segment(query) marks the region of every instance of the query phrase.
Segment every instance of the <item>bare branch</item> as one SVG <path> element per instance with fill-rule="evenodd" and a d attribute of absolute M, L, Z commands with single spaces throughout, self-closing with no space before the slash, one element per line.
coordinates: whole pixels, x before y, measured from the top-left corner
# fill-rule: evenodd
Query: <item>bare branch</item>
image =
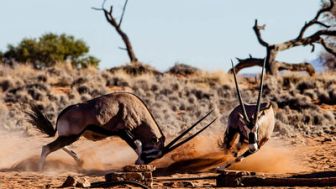
<path fill-rule="evenodd" d="M 326 28 L 330 28 L 331 26 L 319 21 L 316 21 L 315 25 L 316 24 Z"/>
<path fill-rule="evenodd" d="M 298 38 L 290 40 L 289 40 L 285 42 L 277 44 L 274 45 L 274 50 L 279 51 L 287 50 L 287 49 L 298 46 L 303 46 L 310 45 L 314 43 L 320 43 L 321 37 L 324 36 L 336 36 L 336 30 L 319 30 L 311 35 L 303 38 L 297 39 Z"/>
<path fill-rule="evenodd" d="M 113 10 L 113 6 L 110 6 L 110 10 L 108 12 L 110 16 L 111 14 L 111 17 L 113 17 L 112 14 Z"/>
<path fill-rule="evenodd" d="M 98 11 L 104 11 L 104 9 L 103 8 L 91 7 L 91 9 Z"/>
<path fill-rule="evenodd" d="M 329 12 L 333 9 L 334 4 L 333 0 L 329 0 L 329 6 L 327 6 L 319 10 L 316 15 L 314 19 L 314 20 L 318 20 L 318 19 L 322 13 Z"/>
<path fill-rule="evenodd" d="M 106 0 L 104 0 L 102 3 L 101 8 L 91 7 L 93 10 L 102 11 L 104 10 L 104 6 L 106 2 Z"/>
<path fill-rule="evenodd" d="M 106 1 L 107 0 L 103 0 L 101 7 L 103 10 L 106 2 Z"/>
<path fill-rule="evenodd" d="M 314 52 L 315 50 L 315 45 L 313 43 L 309 45 L 313 46 L 312 47 L 311 52 Z"/>
<path fill-rule="evenodd" d="M 121 50 L 123 50 L 127 51 L 127 48 L 123 47 L 117 47 Z"/>
<path fill-rule="evenodd" d="M 275 61 L 275 64 L 277 64 L 278 70 L 281 71 L 285 70 L 292 71 L 302 71 L 306 72 L 311 76 L 313 76 L 315 74 L 315 70 L 313 66 L 309 63 L 290 63 Z"/>
<path fill-rule="evenodd" d="M 260 27 L 258 25 L 258 21 L 256 18 L 255 23 L 253 29 L 254 30 L 258 40 L 261 45 L 265 47 L 269 47 L 269 44 L 262 39 L 260 31 Z"/>
<path fill-rule="evenodd" d="M 119 22 L 118 27 L 120 27 L 123 20 L 123 19 L 125 12 L 128 1 L 129 0 L 126 0 L 124 4 L 121 16 Z"/>
<path fill-rule="evenodd" d="M 307 63 L 289 63 L 277 61 L 274 61 L 269 64 L 272 64 L 276 69 L 276 71 L 281 71 L 285 70 L 292 71 L 302 71 L 306 72 L 311 76 L 315 74 L 315 70 L 311 64 Z M 240 70 L 246 68 L 255 66 L 262 67 L 264 62 L 264 58 L 248 58 L 246 59 L 241 59 L 239 62 L 234 68 L 237 74 Z M 266 60 L 266 67 L 265 65 L 266 72 L 270 72 L 269 68 L 270 69 L 267 65 L 268 62 Z M 231 69 L 230 68 L 229 73 L 233 73 L 233 69 Z"/>
<path fill-rule="evenodd" d="M 311 26 L 315 24 L 328 28 L 330 27 L 330 26 L 323 23 L 319 21 L 318 20 L 318 19 L 323 13 L 331 11 L 334 5 L 334 4 L 333 0 L 330 0 L 329 6 L 326 6 L 326 7 L 319 10 L 314 18 L 307 23 L 305 23 L 305 24 L 301 29 L 299 34 L 296 39 L 301 39 L 303 36 L 306 30 Z"/>
<path fill-rule="evenodd" d="M 321 45 L 325 48 L 326 51 L 336 57 L 336 53 L 335 49 L 332 48 L 328 46 L 324 40 L 322 38 L 320 41 Z"/>
<path fill-rule="evenodd" d="M 239 64 L 236 64 L 234 68 L 236 73 L 237 73 L 241 70 L 245 68 L 256 66 L 258 66 L 262 67 L 264 58 L 255 58 L 239 59 L 237 57 L 238 63 Z M 233 74 L 233 70 L 232 67 L 229 71 L 229 73 Z"/>
<path fill-rule="evenodd" d="M 106 20 L 113 26 L 117 29 L 115 30 L 118 30 L 118 25 L 115 19 L 112 14 L 113 10 L 113 6 L 111 6 L 109 11 L 108 11 L 105 9 L 103 9 Z"/>

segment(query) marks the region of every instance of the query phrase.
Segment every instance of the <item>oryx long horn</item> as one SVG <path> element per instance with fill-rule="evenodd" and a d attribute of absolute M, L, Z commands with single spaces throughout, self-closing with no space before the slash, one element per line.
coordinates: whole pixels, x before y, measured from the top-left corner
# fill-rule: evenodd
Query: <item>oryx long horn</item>
<path fill-rule="evenodd" d="M 209 112 L 203 117 L 196 122 L 190 127 L 181 134 L 171 141 L 165 148 L 169 148 L 174 145 L 177 141 L 185 135 L 192 129 L 207 117 L 214 111 L 212 110 Z"/>
<path fill-rule="evenodd" d="M 261 99 L 263 88 L 263 84 L 264 70 L 266 65 L 267 57 L 268 59 L 267 55 L 264 60 L 261 74 L 260 78 L 261 82 L 260 80 L 259 92 L 258 96 L 256 109 L 254 117 L 254 124 L 256 123 L 258 118 L 257 117 L 260 110 L 260 105 Z"/>
<path fill-rule="evenodd" d="M 180 146 L 184 144 L 189 141 L 202 132 L 214 123 L 217 119 L 216 117 L 215 119 L 210 122 L 210 123 L 205 126 L 200 130 L 194 134 L 188 137 L 182 141 L 173 146 L 169 147 L 170 148 L 165 147 L 163 151 L 162 155 L 164 155 L 170 152 Z"/>
<path fill-rule="evenodd" d="M 241 107 L 243 114 L 246 124 L 250 122 L 246 112 L 246 110 L 241 96 L 238 84 L 236 76 L 236 74 L 233 61 L 231 60 L 232 67 L 234 78 L 236 89 L 238 97 Z"/>

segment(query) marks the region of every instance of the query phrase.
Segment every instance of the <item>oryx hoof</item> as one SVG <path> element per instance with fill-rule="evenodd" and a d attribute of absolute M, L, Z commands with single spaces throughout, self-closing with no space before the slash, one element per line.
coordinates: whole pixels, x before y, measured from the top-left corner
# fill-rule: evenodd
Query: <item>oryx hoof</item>
<path fill-rule="evenodd" d="M 226 164 L 228 165 L 223 165 L 216 168 L 215 170 L 218 172 L 224 171 L 232 164 Z"/>
<path fill-rule="evenodd" d="M 37 170 L 38 172 L 42 172 L 44 168 L 44 162 L 39 162 L 37 166 Z"/>
<path fill-rule="evenodd" d="M 76 160 L 76 162 L 78 167 L 82 167 L 84 164 L 84 160 L 80 159 Z"/>
<path fill-rule="evenodd" d="M 142 165 L 146 163 L 140 158 L 138 158 L 135 163 L 137 165 Z"/>
<path fill-rule="evenodd" d="M 241 157 L 237 158 L 236 157 L 235 162 L 240 162 L 244 159 Z"/>

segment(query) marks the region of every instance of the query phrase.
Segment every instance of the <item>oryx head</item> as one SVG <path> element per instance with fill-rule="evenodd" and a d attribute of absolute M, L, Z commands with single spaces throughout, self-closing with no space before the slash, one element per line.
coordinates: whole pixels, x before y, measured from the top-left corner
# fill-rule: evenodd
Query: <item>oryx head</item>
<path fill-rule="evenodd" d="M 249 118 L 246 111 L 240 92 L 233 63 L 231 59 L 231 61 L 234 78 L 237 94 L 240 104 L 242 114 L 242 119 L 245 124 L 245 128 L 248 132 L 248 136 L 249 148 L 250 151 L 254 151 L 258 150 L 258 121 L 258 115 L 260 110 L 260 106 L 261 98 L 263 87 L 263 82 L 264 70 L 267 57 L 266 56 L 263 63 L 262 72 L 260 77 L 261 79 L 259 88 L 259 92 L 255 111 L 253 117 Z"/>
<path fill-rule="evenodd" d="M 143 147 L 141 155 L 141 159 L 146 163 L 148 163 L 162 156 L 163 152 L 162 152 L 164 148 L 165 137 L 163 136 L 159 138 L 152 137 L 154 138 L 151 138 L 149 143 L 144 146 Z"/>
<path fill-rule="evenodd" d="M 141 155 L 141 160 L 146 164 L 151 162 L 154 160 L 159 158 L 172 151 L 178 147 L 189 141 L 202 132 L 210 126 L 215 122 L 217 118 L 213 119 L 211 122 L 206 125 L 201 129 L 195 133 L 183 139 L 182 138 L 187 134 L 196 126 L 213 112 L 213 110 L 209 112 L 203 117 L 196 122 L 190 127 L 184 131 L 165 146 L 164 147 L 164 143 L 165 139 L 163 135 L 158 141 L 151 143 L 156 145 L 147 146 L 149 147 L 144 146 Z M 181 140 L 183 141 L 178 141 Z"/>

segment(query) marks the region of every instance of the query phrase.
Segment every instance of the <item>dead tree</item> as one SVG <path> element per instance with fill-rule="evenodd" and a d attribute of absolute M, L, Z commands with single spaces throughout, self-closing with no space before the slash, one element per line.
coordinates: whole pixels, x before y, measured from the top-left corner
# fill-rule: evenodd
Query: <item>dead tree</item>
<path fill-rule="evenodd" d="M 131 63 L 135 64 L 138 63 L 138 60 L 136 56 L 131 43 L 127 34 L 121 29 L 121 25 L 123 20 L 127 5 L 128 1 L 129 0 L 125 0 L 125 2 L 122 11 L 119 21 L 119 23 L 113 15 L 113 6 L 110 6 L 110 9 L 108 10 L 104 8 L 105 0 L 104 1 L 101 8 L 92 8 L 95 10 L 103 11 L 104 13 L 104 15 L 108 23 L 113 26 L 122 39 L 126 47 L 125 48 L 121 48 L 122 50 L 126 50 L 127 52 Z"/>
<path fill-rule="evenodd" d="M 256 19 L 253 28 L 259 43 L 267 49 L 266 62 L 266 72 L 272 75 L 277 75 L 279 71 L 285 70 L 294 71 L 303 71 L 307 72 L 311 76 L 315 74 L 315 70 L 311 64 L 306 62 L 300 63 L 290 63 L 278 61 L 276 59 L 277 54 L 281 51 L 287 50 L 294 47 L 301 46 L 305 46 L 309 45 L 312 46 L 312 52 L 314 52 L 316 43 L 322 45 L 326 51 L 336 56 L 336 52 L 334 48 L 329 47 L 325 41 L 326 37 L 336 36 L 336 30 L 329 30 L 330 26 L 326 24 L 319 20 L 322 15 L 329 12 L 333 9 L 334 4 L 333 0 L 330 0 L 330 4 L 324 7 L 319 10 L 314 18 L 308 22 L 301 28 L 300 32 L 296 38 L 281 43 L 275 44 L 270 44 L 265 41 L 262 37 L 260 31 L 264 29 L 265 25 L 259 27 L 258 22 Z M 262 67 L 264 59 L 262 58 L 255 58 L 250 55 L 249 58 L 243 59 L 238 58 L 238 63 L 234 68 L 237 74 L 242 69 L 254 66 L 258 66 Z M 304 35 L 307 29 L 318 24 L 322 28 L 311 35 L 305 37 Z M 233 73 L 233 69 L 229 69 L 229 73 Z"/>

